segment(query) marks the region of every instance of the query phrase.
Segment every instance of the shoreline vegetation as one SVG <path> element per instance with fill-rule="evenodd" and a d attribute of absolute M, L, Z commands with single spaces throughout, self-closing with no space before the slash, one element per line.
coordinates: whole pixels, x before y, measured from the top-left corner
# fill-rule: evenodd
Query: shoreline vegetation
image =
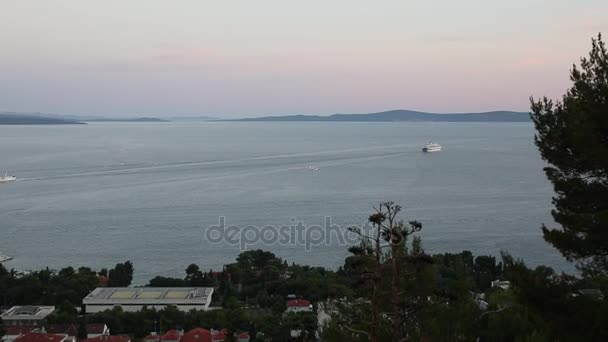
<path fill-rule="evenodd" d="M 378 259 L 374 246 L 362 238 L 360 245 L 351 246 L 342 266 L 336 270 L 291 263 L 267 251 L 253 250 L 240 253 L 234 263 L 225 265 L 222 270 L 203 270 L 195 264 L 186 266 L 184 278 L 155 276 L 144 287 L 215 287 L 210 310 L 183 312 L 172 306 L 159 310 L 145 308 L 138 312 L 124 312 L 119 308 L 86 315 L 81 300 L 97 287 L 130 287 L 136 266 L 129 261 L 117 264 L 113 269 L 93 270 L 87 267 L 66 267 L 56 272 L 45 269 L 21 275 L 0 265 L 0 306 L 25 305 L 55 305 L 57 310 L 48 318 L 48 324 L 107 324 L 113 334 L 129 335 L 140 340 L 156 329 L 156 322 L 162 322 L 162 330 L 202 327 L 209 329 L 250 332 L 253 341 L 313 341 L 317 335 L 324 341 L 368 341 L 370 325 L 375 324 L 378 341 L 389 341 L 394 331 L 393 303 L 401 314 L 403 331 L 412 340 L 446 341 L 457 335 L 457 340 L 506 341 L 535 337 L 534 341 L 549 341 L 558 336 L 581 337 L 580 326 L 587 326 L 589 336 L 608 333 L 605 323 L 608 306 L 596 293 L 583 290 L 602 288 L 601 282 L 556 272 L 543 265 L 532 269 L 504 252 L 499 258 L 488 255 L 474 256 L 471 252 L 427 254 L 419 237 L 402 235 L 403 240 L 397 245 L 390 244 L 390 232 L 379 226 L 381 249 Z M 286 302 L 291 298 L 305 299 L 313 304 L 312 312 L 286 313 Z M 369 318 L 374 307 L 378 308 L 377 322 L 371 323 Z M 293 329 L 303 331 L 299 338 L 287 339 Z M 391 282 L 393 261 L 397 262 L 399 272 Z M 578 312 L 574 318 L 567 313 Z"/>
<path fill-rule="evenodd" d="M 46 116 L 39 114 L 32 114 L 10 113 L 4 113 L 0 112 L 0 125 L 65 125 L 84 124 L 86 123 L 76 120 L 53 117 Z"/>

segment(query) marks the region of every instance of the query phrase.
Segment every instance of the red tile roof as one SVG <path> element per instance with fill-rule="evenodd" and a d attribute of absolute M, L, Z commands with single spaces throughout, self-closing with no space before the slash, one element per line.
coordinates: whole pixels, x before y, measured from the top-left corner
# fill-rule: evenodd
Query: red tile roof
<path fill-rule="evenodd" d="M 86 324 L 86 329 L 88 334 L 101 334 L 105 332 L 106 328 L 106 324 L 102 323 L 93 323 L 91 324 Z"/>
<path fill-rule="evenodd" d="M 143 339 L 146 341 L 158 341 L 160 337 L 159 335 L 155 334 L 151 334 L 147 336 Z"/>
<path fill-rule="evenodd" d="M 204 329 L 200 328 L 196 328 L 192 330 L 191 330 L 182 336 L 181 342 L 212 342 L 211 334 L 209 330 Z"/>
<path fill-rule="evenodd" d="M 308 307 L 312 304 L 308 301 L 303 299 L 293 299 L 295 300 L 291 300 L 287 301 L 287 306 L 290 307 Z"/>
<path fill-rule="evenodd" d="M 224 341 L 228 335 L 228 330 L 224 328 L 224 329 L 221 330 L 213 334 L 212 335 L 212 342 L 220 341 Z M 250 338 L 250 336 L 248 332 L 243 332 L 234 335 L 238 338 L 244 339 L 246 338 Z"/>
<path fill-rule="evenodd" d="M 49 324 L 44 327 L 45 332 L 51 334 L 64 334 L 70 336 L 77 336 L 78 332 L 78 326 L 74 324 Z M 30 325 L 26 326 L 8 326 L 4 328 L 6 335 L 19 335 L 24 334 L 36 329 L 42 329 L 42 326 L 33 326 Z M 92 334 L 102 334 L 106 328 L 105 324 L 87 324 L 86 327 L 87 333 Z"/>
<path fill-rule="evenodd" d="M 212 336 L 212 341 L 223 341 L 225 340 L 228 333 L 228 331 L 227 329 L 223 329 L 215 333 L 212 333 L 211 338 Z"/>
<path fill-rule="evenodd" d="M 59 325 L 61 324 L 57 324 L 53 325 L 49 325 L 45 326 L 45 330 L 47 333 L 56 334 L 65 334 L 69 336 L 77 336 L 78 334 L 78 328 L 76 325 L 72 324 L 67 324 Z"/>
<path fill-rule="evenodd" d="M 99 284 L 103 286 L 107 286 L 109 281 L 109 278 L 104 276 L 99 276 L 98 281 L 99 279 Z"/>
<path fill-rule="evenodd" d="M 219 331 L 221 332 L 216 333 L 212 335 L 212 340 L 213 342 L 220 341 L 224 341 L 226 339 L 227 333 L 223 332 Z"/>
<path fill-rule="evenodd" d="M 130 342 L 130 338 L 129 336 L 117 335 L 103 335 L 93 338 L 89 338 L 82 340 L 79 341 L 81 342 Z"/>
<path fill-rule="evenodd" d="M 160 340 L 163 341 L 179 341 L 181 337 L 181 335 L 177 330 L 173 329 L 168 331 L 160 337 Z"/>
<path fill-rule="evenodd" d="M 25 334 L 32 331 L 34 329 L 38 329 L 41 327 L 33 326 L 6 326 L 4 327 L 5 335 L 11 335 L 15 336 L 18 335 Z"/>
<path fill-rule="evenodd" d="M 67 337 L 66 335 L 62 335 L 43 333 L 33 332 L 29 332 L 16 338 L 13 342 L 60 342 L 66 339 Z"/>

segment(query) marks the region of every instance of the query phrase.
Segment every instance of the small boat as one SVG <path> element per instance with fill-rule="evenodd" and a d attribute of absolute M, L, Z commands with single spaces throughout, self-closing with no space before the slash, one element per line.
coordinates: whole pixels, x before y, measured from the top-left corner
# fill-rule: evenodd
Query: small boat
<path fill-rule="evenodd" d="M 14 258 L 7 255 L 3 254 L 5 253 L 0 252 L 0 263 L 3 262 L 8 261 L 12 259 Z"/>
<path fill-rule="evenodd" d="M 4 176 L 0 176 L 0 183 L 11 182 L 9 181 L 14 181 L 18 178 L 14 177 L 16 176 L 8 175 L 8 171 L 7 173 L 6 171 Z"/>
<path fill-rule="evenodd" d="M 429 142 L 429 143 L 425 145 L 422 149 L 423 152 L 429 152 L 427 153 L 433 152 L 437 152 L 441 151 L 442 147 L 441 145 L 437 143 Z"/>
<path fill-rule="evenodd" d="M 310 164 L 307 168 L 310 170 L 314 171 L 318 171 L 320 169 L 317 167 L 315 167 L 311 165 Z"/>

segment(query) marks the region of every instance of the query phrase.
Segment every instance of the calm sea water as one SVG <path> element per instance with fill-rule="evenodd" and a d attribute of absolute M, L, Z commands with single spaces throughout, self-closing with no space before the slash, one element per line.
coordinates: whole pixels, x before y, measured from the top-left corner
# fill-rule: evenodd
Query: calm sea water
<path fill-rule="evenodd" d="M 423 246 L 430 252 L 471 250 L 475 253 L 497 253 L 505 249 L 532 264 L 544 263 L 562 269 L 564 263 L 558 253 L 543 241 L 539 227 L 544 223 L 553 224 L 550 214 L 552 190 L 542 171 L 543 163 L 533 143 L 533 126 L 525 123 L 162 123 L 145 124 L 105 123 L 80 126 L 0 126 L 0 167 L 16 174 L 20 181 L 0 185 L 0 250 L 14 257 L 6 266 L 19 269 L 56 268 L 68 265 L 85 265 L 98 268 L 129 260 L 135 263 L 137 283 L 142 283 L 156 275 L 182 275 L 186 266 L 194 261 L 204 269 L 215 268 L 234 260 L 241 247 L 227 243 L 211 244 L 205 237 L 205 231 L 223 216 L 227 225 L 291 225 L 294 219 L 308 225 L 324 224 L 326 216 L 342 229 L 365 222 L 372 206 L 383 200 L 392 200 L 405 206 L 402 218 L 423 221 Z M 289 261 L 332 267 L 342 266 L 347 247 L 337 244 L 311 246 L 310 252 L 302 245 L 263 243 L 255 247 L 269 249 Z M 441 153 L 423 154 L 419 148 L 431 138 L 445 147 Z"/>

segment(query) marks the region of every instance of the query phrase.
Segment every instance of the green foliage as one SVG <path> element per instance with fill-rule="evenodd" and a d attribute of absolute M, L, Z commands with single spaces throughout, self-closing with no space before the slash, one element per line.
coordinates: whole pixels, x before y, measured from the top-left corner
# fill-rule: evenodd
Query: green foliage
<path fill-rule="evenodd" d="M 51 272 L 48 268 L 20 277 L 11 272 L 2 272 L 0 269 L 0 305 L 6 306 L 17 305 L 52 305 L 57 306 L 57 311 L 59 315 L 63 315 L 66 319 L 76 316 L 80 307 L 82 299 L 96 287 L 98 286 L 99 281 L 97 273 L 88 268 L 81 268 L 76 271 L 73 268 L 69 267 L 63 269 L 56 273 Z"/>
<path fill-rule="evenodd" d="M 518 261 L 507 264 L 506 275 L 513 284 L 515 299 L 513 307 L 506 310 L 504 318 L 513 321 L 519 317 L 521 325 L 526 328 L 525 335 L 523 328 L 520 332 L 519 337 L 535 332 L 544 336 L 550 340 L 571 341 L 593 341 L 608 340 L 608 302 L 604 300 L 591 298 L 577 294 L 577 289 L 589 282 L 569 276 L 555 274 L 553 270 L 544 266 L 539 266 L 534 269 L 527 268 L 523 262 Z"/>
<path fill-rule="evenodd" d="M 3 322 L 1 318 L 0 319 L 0 340 L 2 340 L 2 338 L 5 334 L 5 332 L 3 328 Z M 1 263 L 0 266 L 2 266 Z"/>
<path fill-rule="evenodd" d="M 109 287 L 125 287 L 130 285 L 133 278 L 133 274 L 134 270 L 133 265 L 130 260 L 124 263 L 120 263 L 116 264 L 114 268 L 109 271 L 108 275 L 109 279 L 108 284 Z"/>
<path fill-rule="evenodd" d="M 553 184 L 556 194 L 553 199 L 555 207 L 552 213 L 555 221 L 561 225 L 561 229 L 551 229 L 543 226 L 544 238 L 555 247 L 570 261 L 576 261 L 579 268 L 591 274 L 608 274 L 608 101 L 608 53 L 600 34 L 597 40 L 593 40 L 589 57 L 581 59 L 580 68 L 575 65 L 571 72 L 572 86 L 563 97 L 562 101 L 555 104 L 546 98 L 532 102 L 532 116 L 537 132 L 535 140 L 542 156 L 549 164 L 545 169 L 546 175 Z"/>
<path fill-rule="evenodd" d="M 87 331 L 86 327 L 86 323 L 84 319 L 82 321 L 81 319 L 79 326 L 78 324 L 77 338 L 80 339 L 86 339 L 88 334 Z"/>
<path fill-rule="evenodd" d="M 194 264 L 190 264 L 186 269 L 186 276 L 185 280 L 188 285 L 193 286 L 198 286 L 198 284 L 202 283 L 203 277 L 203 273 L 198 266 L 199 265 Z"/>
<path fill-rule="evenodd" d="M 145 286 L 152 287 L 185 287 L 187 283 L 184 279 L 176 278 L 171 278 L 167 277 L 157 276 L 149 281 L 149 283 Z"/>
<path fill-rule="evenodd" d="M 290 313 L 286 315 L 283 319 L 286 326 L 289 331 L 298 331 L 298 336 L 293 339 L 295 341 L 316 341 L 317 324 L 318 322 L 316 313 L 312 312 L 301 312 L 299 313 Z"/>

